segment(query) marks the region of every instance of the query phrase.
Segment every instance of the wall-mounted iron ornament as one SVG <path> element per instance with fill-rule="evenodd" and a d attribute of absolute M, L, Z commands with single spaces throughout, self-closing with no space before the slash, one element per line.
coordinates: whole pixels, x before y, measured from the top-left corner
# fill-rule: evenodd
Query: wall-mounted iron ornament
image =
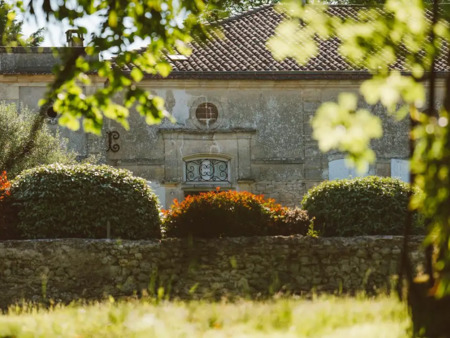
<path fill-rule="evenodd" d="M 120 137 L 120 136 L 119 132 L 115 131 L 109 131 L 107 132 L 108 140 L 108 146 L 107 151 L 117 152 L 121 149 L 120 148 L 119 144 L 115 143 L 114 142 L 114 141 L 119 139 Z"/>

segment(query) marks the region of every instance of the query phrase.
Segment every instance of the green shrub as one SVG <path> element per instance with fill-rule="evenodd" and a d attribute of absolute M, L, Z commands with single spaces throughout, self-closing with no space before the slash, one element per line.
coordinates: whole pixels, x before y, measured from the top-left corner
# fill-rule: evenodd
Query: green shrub
<path fill-rule="evenodd" d="M 408 208 L 408 194 L 410 190 L 410 185 L 397 179 L 371 176 L 362 178 L 326 181 L 309 190 L 303 199 L 302 206 L 314 220 L 314 228 L 323 236 L 348 236 L 371 235 L 401 235 L 403 231 Z M 414 233 L 424 232 L 419 215 L 414 215 Z"/>
<path fill-rule="evenodd" d="M 20 239 L 21 238 L 18 232 L 17 225 L 18 222 L 17 217 L 18 211 L 16 206 L 12 204 L 12 199 L 10 196 L 6 196 L 4 199 L 0 200 L 0 240 Z"/>
<path fill-rule="evenodd" d="M 21 110 L 19 115 L 16 105 L 10 104 L 0 103 L 0 172 L 11 154 L 15 154 L 22 150 L 28 139 L 29 133 L 37 114 L 24 107 Z M 8 175 L 11 180 L 23 170 L 32 168 L 36 166 L 54 163 L 75 164 L 76 153 L 67 150 L 67 140 L 60 137 L 58 133 L 52 133 L 45 123 L 43 127 L 38 133 L 33 146 L 28 152 L 24 160 L 14 164 L 12 168 L 9 168 Z"/>
<path fill-rule="evenodd" d="M 24 239 L 43 238 L 105 238 L 107 234 L 107 225 L 109 221 L 111 237 L 126 239 L 143 239 L 160 238 L 160 222 L 157 197 L 151 190 L 144 179 L 133 177 L 130 171 L 116 169 L 105 165 L 99 166 L 86 164 L 66 166 L 56 164 L 43 166 L 22 172 L 11 184 L 10 195 L 4 200 L 16 210 L 16 221 L 13 225 L 9 224 L 9 230 L 17 233 L 16 237 Z M 7 233 L 2 233 L 0 237 L 5 238 L 12 237 Z"/>
<path fill-rule="evenodd" d="M 194 196 L 189 196 L 180 203 L 175 200 L 170 210 L 166 211 L 163 224 L 167 237 L 184 237 L 191 236 L 208 238 L 217 237 L 227 237 L 273 235 L 307 234 L 309 222 L 306 212 L 299 210 L 290 211 L 270 199 L 265 200 L 262 195 L 255 195 L 247 192 L 226 191 L 222 192 L 218 190 Z"/>

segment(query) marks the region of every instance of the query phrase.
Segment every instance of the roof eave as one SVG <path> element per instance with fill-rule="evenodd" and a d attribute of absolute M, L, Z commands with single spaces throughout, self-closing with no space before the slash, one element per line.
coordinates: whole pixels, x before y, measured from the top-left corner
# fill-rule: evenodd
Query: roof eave
<path fill-rule="evenodd" d="M 363 80 L 373 77 L 368 71 L 253 71 L 231 71 L 173 71 L 165 78 L 159 75 L 147 74 L 144 78 L 153 80 L 176 79 L 184 79 L 219 80 Z M 437 78 L 444 78 L 448 76 L 450 72 L 446 71 L 440 71 L 435 73 Z M 411 72 L 402 72 L 403 75 L 411 75 Z M 426 78 L 427 74 L 423 76 Z"/>

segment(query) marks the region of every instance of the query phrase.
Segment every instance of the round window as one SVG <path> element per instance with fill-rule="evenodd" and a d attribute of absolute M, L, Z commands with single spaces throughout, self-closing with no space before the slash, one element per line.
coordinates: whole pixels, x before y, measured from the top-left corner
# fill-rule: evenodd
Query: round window
<path fill-rule="evenodd" d="M 55 118 L 57 117 L 57 113 L 54 111 L 53 106 L 52 106 L 48 108 L 46 112 L 48 117 L 51 118 Z"/>
<path fill-rule="evenodd" d="M 208 102 L 206 102 L 199 105 L 196 110 L 196 117 L 200 123 L 205 124 L 203 125 L 208 125 L 212 124 L 217 121 L 218 115 L 218 111 L 217 107 L 213 104 Z"/>

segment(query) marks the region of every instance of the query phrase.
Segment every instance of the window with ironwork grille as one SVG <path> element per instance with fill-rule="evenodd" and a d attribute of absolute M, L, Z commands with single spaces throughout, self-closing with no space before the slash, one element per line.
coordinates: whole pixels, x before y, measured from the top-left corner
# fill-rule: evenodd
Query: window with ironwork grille
<path fill-rule="evenodd" d="M 218 182 L 230 182 L 229 171 L 229 163 L 227 160 L 213 159 L 196 159 L 196 160 L 185 161 L 185 179 L 186 183 L 190 183 L 203 182 L 207 183 Z"/>
<path fill-rule="evenodd" d="M 195 113 L 197 120 L 201 123 L 205 125 L 209 125 L 212 124 L 217 121 L 218 117 L 218 110 L 217 108 L 214 104 L 207 102 L 200 104 L 197 108 Z"/>

